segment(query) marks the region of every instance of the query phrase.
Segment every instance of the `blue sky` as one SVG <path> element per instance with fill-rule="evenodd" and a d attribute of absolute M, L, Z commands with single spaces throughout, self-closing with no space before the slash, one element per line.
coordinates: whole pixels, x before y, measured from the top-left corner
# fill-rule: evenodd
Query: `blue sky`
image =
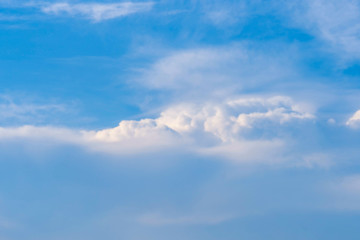
<path fill-rule="evenodd" d="M 360 81 L 360 0 L 253 1 L 197 1 L 84 1 L 80 0 L 58 1 L 32 1 L 0 0 L 0 240 L 123 239 L 127 240 L 212 239 L 236 240 L 241 239 L 358 239 L 360 232 Z"/>

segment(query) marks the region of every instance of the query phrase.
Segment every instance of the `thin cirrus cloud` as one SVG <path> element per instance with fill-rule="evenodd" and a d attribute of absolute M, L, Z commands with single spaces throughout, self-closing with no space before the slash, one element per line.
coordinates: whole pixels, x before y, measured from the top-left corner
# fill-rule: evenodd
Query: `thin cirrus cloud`
<path fill-rule="evenodd" d="M 41 11 L 47 14 L 54 15 L 68 15 L 74 17 L 82 17 L 91 20 L 95 22 L 99 22 L 112 19 L 124 17 L 133 14 L 141 12 L 145 12 L 151 10 L 154 4 L 153 2 L 122 2 L 120 3 L 111 3 L 107 4 L 101 3 L 81 3 L 77 4 L 63 3 L 55 3 L 47 5 L 41 7 Z"/>
<path fill-rule="evenodd" d="M 322 41 L 333 47 L 329 51 L 340 52 L 341 54 L 341 58 L 357 59 L 360 52 L 360 40 L 359 36 L 360 28 L 360 5 L 359 1 L 347 0 L 342 1 L 330 0 L 309 0 L 305 1 L 296 1 L 289 4 L 290 9 L 286 12 L 292 14 L 288 16 L 296 26 L 301 28 L 307 31 Z"/>
<path fill-rule="evenodd" d="M 353 175 L 351 176 L 347 176 L 342 179 L 338 185 L 339 188 L 345 192 L 356 195 L 360 197 L 360 175 Z"/>
<path fill-rule="evenodd" d="M 347 175 L 339 177 L 333 180 L 326 183 L 323 187 L 329 195 L 329 199 L 327 201 L 324 205 L 324 207 L 329 208 L 352 212 L 360 210 L 360 174 L 350 174 L 352 175 Z"/>
<path fill-rule="evenodd" d="M 161 214 L 157 213 L 153 213 L 149 214 L 145 214 L 141 216 L 138 218 L 138 222 L 145 225 L 156 226 L 180 225 L 194 225 L 198 224 L 205 225 L 215 225 L 224 222 L 233 218 L 232 216 L 224 215 L 206 215 L 196 214 L 181 216 L 165 216 Z"/>
<path fill-rule="evenodd" d="M 240 22 L 245 20 L 248 16 L 248 3 L 237 1 L 227 3 L 223 1 L 205 1 L 200 3 L 203 9 L 202 10 L 205 14 L 205 19 L 208 20 L 216 26 L 221 27 L 234 25 Z"/>
<path fill-rule="evenodd" d="M 53 116 L 57 114 L 64 113 L 67 111 L 65 105 L 59 104 L 54 103 L 54 104 L 49 103 L 45 104 L 38 103 L 28 99 L 22 101 L 18 101 L 12 97 L 8 95 L 0 95 L 0 123 L 2 124 L 15 123 L 19 124 L 29 122 L 33 122 L 38 123 L 43 121 L 47 119 L 52 115 Z"/>
<path fill-rule="evenodd" d="M 293 77 L 293 67 L 288 57 L 278 53 L 276 56 L 271 53 L 264 54 L 252 49 L 248 49 L 244 44 L 235 44 L 225 47 L 212 47 L 174 51 L 159 59 L 145 69 L 141 70 L 142 76 L 137 76 L 137 82 L 150 89 L 174 90 L 178 90 L 187 92 L 192 91 L 201 87 L 202 91 L 198 91 L 197 94 L 211 93 L 219 89 L 225 90 L 227 97 L 231 89 L 242 89 L 246 87 L 257 85 L 268 82 L 277 82 L 287 78 Z"/>

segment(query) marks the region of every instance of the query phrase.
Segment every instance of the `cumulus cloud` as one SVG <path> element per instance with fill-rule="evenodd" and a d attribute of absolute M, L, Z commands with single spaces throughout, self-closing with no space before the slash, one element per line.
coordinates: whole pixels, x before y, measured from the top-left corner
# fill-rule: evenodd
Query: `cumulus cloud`
<path fill-rule="evenodd" d="M 280 128 L 291 122 L 314 119 L 313 114 L 308 112 L 290 98 L 281 96 L 267 98 L 251 97 L 236 98 L 222 102 L 224 103 L 182 104 L 171 107 L 163 111 L 158 118 L 135 120 L 122 120 L 117 127 L 95 131 L 85 131 L 47 127 L 26 126 L 15 128 L 0 128 L 0 140 L 9 139 L 27 138 L 52 140 L 80 145 L 90 150 L 118 154 L 135 154 L 141 152 L 154 151 L 175 148 L 185 150 L 194 151 L 200 154 L 223 157 L 230 160 L 251 161 L 255 162 L 266 161 L 270 156 L 274 159 L 284 146 L 284 141 L 279 140 L 276 132 L 271 132 L 271 128 Z"/>
<path fill-rule="evenodd" d="M 288 97 L 278 96 L 269 98 L 239 98 L 230 100 L 220 104 L 211 103 L 201 104 L 181 104 L 170 108 L 162 112 L 158 118 L 154 119 L 145 119 L 138 121 L 121 121 L 118 127 L 97 131 L 94 138 L 112 142 L 135 137 L 143 137 L 154 134 L 158 135 L 173 134 L 183 136 L 193 136 L 201 133 L 210 135 L 222 142 L 229 142 L 234 141 L 240 138 L 243 132 L 256 128 L 266 130 L 265 123 L 281 124 L 298 119 L 311 119 L 315 117 L 312 114 L 306 111 L 296 104 Z"/>
<path fill-rule="evenodd" d="M 41 9 L 44 13 L 58 15 L 63 14 L 67 14 L 71 16 L 78 16 L 90 19 L 95 22 L 100 22 L 106 20 L 122 17 L 137 13 L 151 10 L 153 3 L 151 2 L 132 2 L 110 3 L 84 3 L 72 4 L 64 2 L 65 3 L 54 3 L 43 6 Z"/>
<path fill-rule="evenodd" d="M 269 98 L 239 98 L 226 101 L 222 104 L 206 104 L 202 106 L 190 105 L 182 105 L 172 108 L 163 112 L 157 120 L 158 124 L 165 125 L 180 133 L 187 133 L 200 130 L 204 132 L 210 133 L 219 139 L 224 142 L 232 141 L 238 139 L 244 131 L 255 128 L 263 128 L 264 123 L 268 122 L 278 124 L 282 124 L 295 119 L 312 119 L 314 116 L 292 102 L 291 98 L 280 96 Z"/>
<path fill-rule="evenodd" d="M 358 111 L 354 113 L 354 114 L 351 118 L 350 117 L 346 123 L 346 125 L 351 127 L 356 128 L 360 127 L 360 110 L 358 110 Z"/>

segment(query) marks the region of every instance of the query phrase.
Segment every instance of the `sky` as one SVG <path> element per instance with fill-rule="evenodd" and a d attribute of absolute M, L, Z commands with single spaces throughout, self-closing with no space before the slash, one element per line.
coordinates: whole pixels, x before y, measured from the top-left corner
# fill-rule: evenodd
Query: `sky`
<path fill-rule="evenodd" d="M 96 240 L 100 239 L 117 240 L 240 240 L 279 240 L 358 239 L 360 231 L 360 0 L 252 0 L 187 0 L 124 1 L 102 0 L 34 1 L 0 0 L 0 240 Z"/>

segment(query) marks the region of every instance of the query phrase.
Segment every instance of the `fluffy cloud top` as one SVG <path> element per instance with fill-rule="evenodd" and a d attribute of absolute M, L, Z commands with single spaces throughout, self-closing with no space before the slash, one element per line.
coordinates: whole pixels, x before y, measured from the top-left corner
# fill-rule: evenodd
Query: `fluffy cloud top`
<path fill-rule="evenodd" d="M 213 104 L 209 103 L 201 105 L 189 104 L 182 104 L 168 109 L 162 112 L 159 118 L 153 119 L 145 119 L 138 121 L 124 121 L 120 122 L 119 126 L 114 128 L 98 131 L 95 136 L 98 139 L 106 141 L 120 141 L 125 138 L 134 137 L 143 137 L 149 134 L 155 134 L 175 133 L 184 136 L 188 136 L 194 133 L 208 133 L 223 142 L 227 142 L 236 140 L 240 138 L 243 131 L 255 128 L 261 128 L 266 123 L 277 124 L 281 124 L 298 119 L 310 119 L 315 117 L 312 114 L 305 111 L 298 105 L 294 104 L 291 98 L 280 96 L 269 98 L 240 98 L 227 101 L 221 104 Z"/>
<path fill-rule="evenodd" d="M 278 128 L 290 122 L 313 119 L 313 115 L 287 97 L 278 96 L 269 98 L 260 98 L 252 97 L 231 99 L 222 103 L 182 104 L 169 108 L 161 113 L 159 117 L 153 119 L 127 120 L 121 121 L 117 127 L 95 131 L 84 131 L 46 127 L 27 126 L 16 128 L 0 128 L 0 139 L 4 140 L 9 139 L 29 138 L 41 140 L 65 142 L 83 146 L 90 150 L 119 154 L 135 154 L 139 152 L 155 151 L 159 149 L 165 149 L 178 148 L 191 150 L 203 154 L 215 156 L 219 155 L 228 159 L 235 159 L 240 156 L 250 161 L 267 160 L 266 156 L 275 155 L 284 147 L 284 143 L 275 132 L 270 133 L 272 128 Z M 259 132 L 258 137 L 254 139 L 253 132 Z M 249 140 L 247 136 L 253 136 Z M 260 155 L 258 149 L 262 150 Z"/>

